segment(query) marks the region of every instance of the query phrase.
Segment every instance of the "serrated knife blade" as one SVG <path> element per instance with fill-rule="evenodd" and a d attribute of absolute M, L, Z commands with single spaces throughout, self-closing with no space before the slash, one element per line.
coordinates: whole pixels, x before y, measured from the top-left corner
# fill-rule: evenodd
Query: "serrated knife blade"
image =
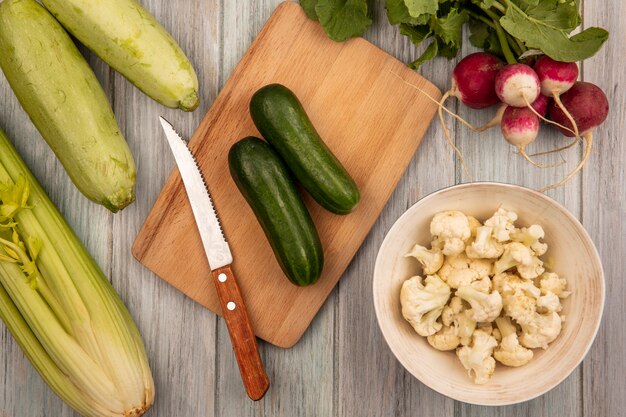
<path fill-rule="evenodd" d="M 204 177 L 195 157 L 186 142 L 164 118 L 160 117 L 160 121 L 180 172 L 201 238 L 211 271 L 213 280 L 230 336 L 244 385 L 249 397 L 255 401 L 262 398 L 269 387 L 269 381 L 261 360 L 256 340 L 240 290 L 232 268 L 233 258 L 231 250 L 226 240 Z"/>
<path fill-rule="evenodd" d="M 224 236 L 220 222 L 203 175 L 195 158 L 187 144 L 168 121 L 160 116 L 160 121 L 180 172 L 196 222 L 211 270 L 214 270 L 233 263 L 231 250 Z"/>

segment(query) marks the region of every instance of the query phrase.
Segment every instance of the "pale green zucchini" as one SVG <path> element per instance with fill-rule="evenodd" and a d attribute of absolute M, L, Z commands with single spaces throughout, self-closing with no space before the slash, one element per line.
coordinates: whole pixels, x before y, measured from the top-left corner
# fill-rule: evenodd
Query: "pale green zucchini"
<path fill-rule="evenodd" d="M 134 201 L 135 167 L 133 158 L 127 143 L 121 134 L 108 100 L 95 75 L 63 27 L 41 6 L 33 0 L 6 0 L 0 3 L 0 66 L 22 106 L 63 165 L 76 186 L 86 197 L 116 212 Z"/>
<path fill-rule="evenodd" d="M 43 5 L 60 21 L 62 25 L 80 41 L 147 95 L 163 105 L 192 112 L 199 105 L 198 86 L 198 79 L 191 64 L 177 43 L 149 12 L 134 0 L 42 0 Z"/>

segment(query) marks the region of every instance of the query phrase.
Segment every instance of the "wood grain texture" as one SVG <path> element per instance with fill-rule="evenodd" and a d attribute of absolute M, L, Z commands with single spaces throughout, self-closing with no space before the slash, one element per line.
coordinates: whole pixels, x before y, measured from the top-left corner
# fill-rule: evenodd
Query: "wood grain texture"
<path fill-rule="evenodd" d="M 270 388 L 264 399 L 258 402 L 251 402 L 245 394 L 245 390 L 240 375 L 237 363 L 232 353 L 232 345 L 226 325 L 222 319 L 217 317 L 215 379 L 224 382 L 216 385 L 215 402 L 215 415 L 219 414 L 225 417 L 246 417 L 259 416 L 263 414 L 264 406 L 277 388 L 276 382 L 273 378 L 271 356 L 267 355 L 268 345 L 260 341 L 259 346 L 260 353 L 270 380 Z M 268 4 L 243 0 L 233 0 L 222 6 L 221 16 L 219 74 L 219 87 L 221 91 L 235 68 L 240 61 L 265 22 L 278 3 Z"/>
<path fill-rule="evenodd" d="M 626 15 L 626 4 L 619 2 L 610 8 L 598 7 L 592 2 L 585 1 L 585 26 L 607 25 L 612 30 L 612 41 L 592 60 L 586 61 L 582 67 L 583 79 L 596 83 L 604 90 L 612 106 L 607 122 L 593 133 L 597 139 L 595 149 L 582 176 L 582 221 L 594 240 L 603 261 L 607 283 L 607 295 L 603 322 L 595 343 L 583 366 L 583 380 L 582 399 L 584 416 L 626 416 L 626 398 L 623 387 L 626 373 L 626 283 L 624 277 L 626 262 L 626 172 L 624 165 L 626 158 L 626 145 L 623 132 L 626 127 L 626 75 L 623 69 L 626 52 L 626 37 L 621 27 Z"/>
<path fill-rule="evenodd" d="M 214 315 L 193 303 L 175 289 L 157 279 L 129 255 L 132 243 L 170 172 L 174 162 L 158 121 L 158 116 L 162 115 L 176 125 L 182 134 L 190 135 L 217 96 L 219 73 L 214 64 L 220 60 L 220 18 L 221 2 L 212 0 L 190 0 L 177 4 L 176 8 L 160 0 L 141 1 L 177 40 L 195 68 L 203 68 L 198 74 L 200 84 L 201 106 L 195 113 L 189 113 L 165 108 L 147 97 L 118 74 L 115 74 L 114 110 L 129 143 L 137 164 L 137 201 L 119 216 L 113 216 L 113 224 L 110 231 L 112 264 L 109 275 L 136 321 L 145 342 L 156 385 L 155 405 L 149 415 L 154 417 L 213 415 L 215 408 L 216 319 Z M 234 358 L 232 348 L 223 354 Z M 243 389 L 238 393 L 247 398 Z"/>
<path fill-rule="evenodd" d="M 452 184 L 467 181 L 444 140 L 438 121 L 433 123 L 384 210 L 342 278 L 298 344 L 288 351 L 261 342 L 259 348 L 272 384 L 264 399 L 254 403 L 246 397 L 224 321 L 172 288 L 133 260 L 129 248 L 169 175 L 174 162 L 160 134 L 156 116 L 163 114 L 186 136 L 191 135 L 236 66 L 280 0 L 190 0 L 174 2 L 163 0 L 139 0 L 170 30 L 194 63 L 201 81 L 202 107 L 191 115 L 167 109 L 152 102 L 96 59 L 89 58 L 111 99 L 138 164 L 137 202 L 115 217 L 81 197 L 17 103 L 4 78 L 0 76 L 0 124 L 127 303 L 144 337 L 157 384 L 157 402 L 148 416 L 228 417 L 295 416 L 333 417 L 338 416 L 549 417 L 626 417 L 623 381 L 626 374 L 626 285 L 623 277 L 626 254 L 626 182 L 625 176 L 626 146 L 622 137 L 626 117 L 625 62 L 626 46 L 623 23 L 626 19 L 626 3 L 584 0 L 585 26 L 604 26 L 612 36 L 601 52 L 582 66 L 582 78 L 600 85 L 607 93 L 612 104 L 610 118 L 596 134 L 595 149 L 582 175 L 563 188 L 549 193 L 582 220 L 600 251 L 606 276 L 607 294 L 603 325 L 588 357 L 573 375 L 549 393 L 528 403 L 505 407 L 474 407 L 450 400 L 424 386 L 401 367 L 387 347 L 375 321 L 371 289 L 374 258 L 390 225 L 411 205 L 426 194 Z M 0 417 L 78 417 L 47 388 L 25 358 L 4 326 L 0 324 Z M 537 187 L 558 179 L 563 170 L 538 170 L 526 164 L 501 138 L 497 128 L 479 137 L 447 119 L 456 142 L 464 152 L 474 179 L 503 181 Z M 364 37 L 406 63 L 414 59 L 422 52 L 386 22 L 383 0 L 370 1 L 376 23 Z M 423 65 L 419 72 L 445 91 L 455 61 L 440 59 Z M 533 150 L 547 150 L 563 143 L 555 132 L 542 126 L 541 139 L 531 146 Z M 476 112 L 457 107 L 472 123 L 489 119 L 489 111 Z M 580 149 L 563 154 L 570 166 L 580 154 Z M 544 161 L 560 161 L 556 154 Z M 448 107 L 456 109 L 458 104 L 451 100 Z M 473 49 L 466 44 L 463 55 Z"/>
<path fill-rule="evenodd" d="M 353 415 L 379 417 L 412 416 L 433 416 L 450 417 L 454 415 L 454 401 L 431 390 L 412 377 L 397 361 L 385 343 L 375 318 L 372 295 L 372 277 L 376 255 L 385 235 L 395 220 L 418 199 L 443 187 L 454 184 L 455 173 L 452 149 L 445 143 L 440 125 L 434 121 L 418 151 L 413 158 L 392 197 L 340 282 L 335 318 L 335 349 L 337 382 L 335 399 L 336 405 L 336 415 L 345 416 Z M 416 50 L 398 30 L 387 23 L 383 2 L 377 2 L 374 11 L 376 25 L 365 35 L 370 41 L 405 62 L 410 62 L 418 57 L 422 50 Z M 448 85 L 451 74 L 450 64 L 445 60 L 439 60 L 423 67 L 421 74 L 443 89 Z"/>
<path fill-rule="evenodd" d="M 434 86 L 395 59 L 362 39 L 341 43 L 330 41 L 316 23 L 308 19 L 297 3 L 285 2 L 278 7 L 232 75 L 190 142 L 208 185 L 225 234 L 233 253 L 239 283 L 256 335 L 280 347 L 291 347 L 297 342 L 343 273 L 384 206 L 427 129 L 436 107 L 416 89 L 406 85 L 402 79 L 424 89 L 432 97 L 440 95 Z M 327 144 L 358 184 L 362 201 L 350 215 L 337 216 L 321 208 L 308 195 L 303 198 L 318 230 L 324 251 L 324 269 L 318 283 L 307 287 L 297 287 L 287 281 L 256 218 L 230 177 L 227 158 L 231 146 L 241 138 L 258 134 L 249 115 L 250 96 L 262 86 L 277 82 L 293 90 Z M 221 313 L 215 291 L 206 278 L 209 273 L 206 257 L 179 174 L 176 170 L 168 181 L 133 246 L 133 253 L 138 260 L 169 283 L 216 313 Z M 351 72 L 349 81 L 344 75 Z"/>

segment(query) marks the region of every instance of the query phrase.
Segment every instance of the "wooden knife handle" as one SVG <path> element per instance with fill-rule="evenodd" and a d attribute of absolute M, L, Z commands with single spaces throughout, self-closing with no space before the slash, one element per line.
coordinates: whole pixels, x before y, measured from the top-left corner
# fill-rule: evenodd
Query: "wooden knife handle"
<path fill-rule="evenodd" d="M 263 366 L 260 356 L 255 335 L 251 326 L 245 305 L 230 265 L 212 271 L 212 274 L 224 317 L 226 321 L 232 344 L 245 388 L 249 397 L 255 401 L 260 400 L 269 388 L 269 380 Z"/>

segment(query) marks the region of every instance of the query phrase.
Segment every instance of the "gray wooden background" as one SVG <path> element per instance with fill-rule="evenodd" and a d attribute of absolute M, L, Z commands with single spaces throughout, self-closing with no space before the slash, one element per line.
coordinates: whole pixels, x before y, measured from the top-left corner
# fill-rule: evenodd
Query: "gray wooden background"
<path fill-rule="evenodd" d="M 200 78 L 203 103 L 194 114 L 184 114 L 155 104 L 93 56 L 87 54 L 106 90 L 138 164 L 137 202 L 116 216 L 82 198 L 17 103 L 4 78 L 0 75 L 0 124 L 124 299 L 144 336 L 157 386 L 157 400 L 150 417 L 260 416 L 485 416 L 626 416 L 626 278 L 623 273 L 626 255 L 625 109 L 626 45 L 622 22 L 626 21 L 626 6 L 620 1 L 585 0 L 583 10 L 585 26 L 600 25 L 611 31 L 611 38 L 599 54 L 581 65 L 582 78 L 602 86 L 613 106 L 607 122 L 596 133 L 595 149 L 582 175 L 548 194 L 567 207 L 585 225 L 599 249 L 606 273 L 607 293 L 605 313 L 598 337 L 583 364 L 557 388 L 537 399 L 514 406 L 495 408 L 478 407 L 456 402 L 428 389 L 404 370 L 389 351 L 378 329 L 372 304 L 371 283 L 376 252 L 390 226 L 411 205 L 425 195 L 440 188 L 468 180 L 445 143 L 438 121 L 432 126 L 386 208 L 340 282 L 301 341 L 289 351 L 261 343 L 260 348 L 272 385 L 264 400 L 253 404 L 245 395 L 224 322 L 152 275 L 132 258 L 129 247 L 174 164 L 159 127 L 157 115 L 164 115 L 189 137 L 279 0 L 141 0 L 176 38 L 192 60 Z M 4 326 L 0 323 L 0 417 L 59 417 L 75 416 L 47 388 L 29 364 Z M 457 145 L 464 151 L 474 179 L 509 182 L 537 188 L 560 179 L 566 168 L 541 170 L 528 165 L 494 130 L 480 137 L 450 122 Z M 404 62 L 412 61 L 420 52 L 386 22 L 382 0 L 374 1 L 375 24 L 365 37 Z M 420 72 L 443 89 L 447 88 L 454 63 L 441 59 L 425 64 Z M 529 150 L 548 150 L 563 143 L 561 136 L 543 126 L 540 139 Z M 459 114 L 476 123 L 489 119 L 490 115 L 459 108 Z M 581 154 L 579 147 L 565 154 L 570 169 Z M 560 159 L 554 155 L 543 160 L 556 162 Z M 472 50 L 466 45 L 461 56 Z"/>

